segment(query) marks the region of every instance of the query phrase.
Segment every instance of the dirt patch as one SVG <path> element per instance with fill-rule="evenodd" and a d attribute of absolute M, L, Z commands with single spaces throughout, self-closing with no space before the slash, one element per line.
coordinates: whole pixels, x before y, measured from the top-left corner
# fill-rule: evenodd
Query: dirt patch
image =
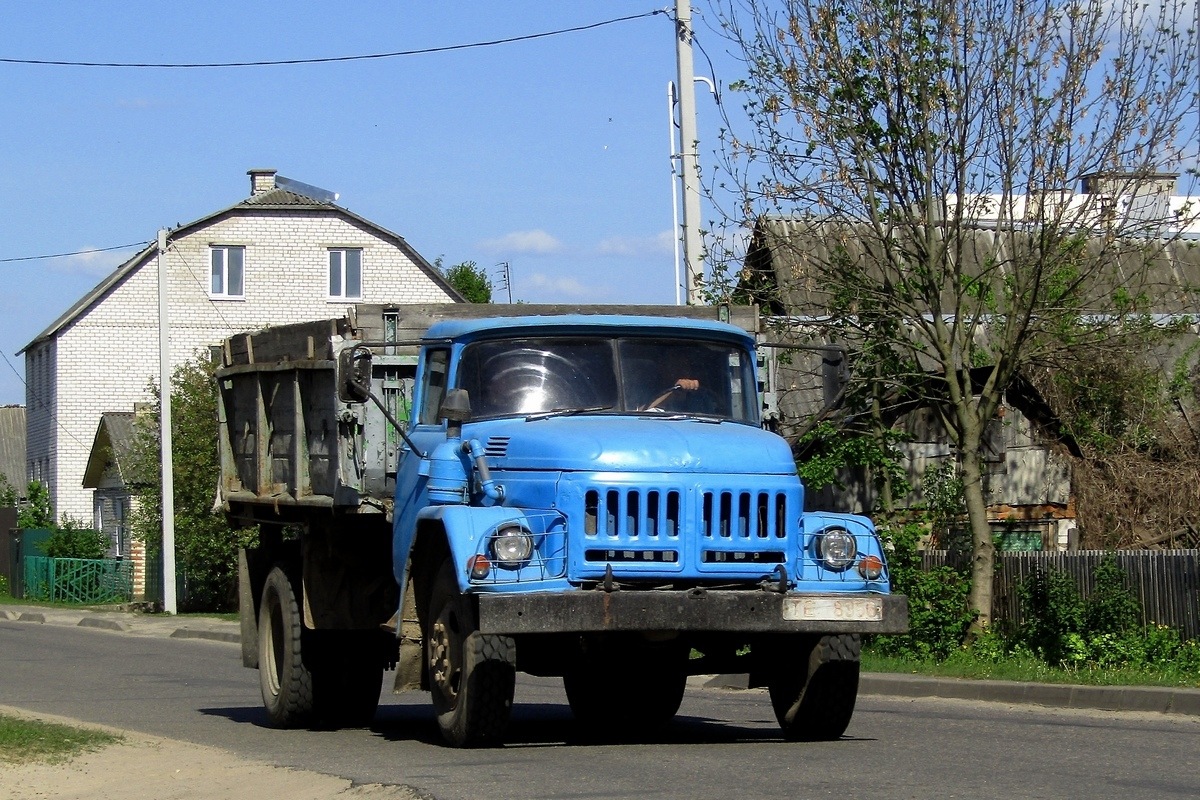
<path fill-rule="evenodd" d="M 0 797 L 16 800 L 236 800 L 255 797 L 300 800 L 419 800 L 422 796 L 403 786 L 353 785 L 345 779 L 247 760 L 223 750 L 174 740 L 151 738 L 114 730 L 125 738 L 124 742 L 78 756 L 62 764 L 29 764 L 16 766 L 0 764 Z M 74 721 L 5 708 L 4 712 L 29 718 L 80 726 Z"/>

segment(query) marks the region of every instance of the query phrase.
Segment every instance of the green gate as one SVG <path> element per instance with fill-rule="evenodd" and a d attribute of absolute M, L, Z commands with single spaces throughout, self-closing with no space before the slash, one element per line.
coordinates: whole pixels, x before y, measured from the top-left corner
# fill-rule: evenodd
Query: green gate
<path fill-rule="evenodd" d="M 24 598 L 31 599 L 89 605 L 131 602 L 133 593 L 133 563 L 128 561 L 109 559 L 70 559 L 26 556 L 24 560 Z"/>

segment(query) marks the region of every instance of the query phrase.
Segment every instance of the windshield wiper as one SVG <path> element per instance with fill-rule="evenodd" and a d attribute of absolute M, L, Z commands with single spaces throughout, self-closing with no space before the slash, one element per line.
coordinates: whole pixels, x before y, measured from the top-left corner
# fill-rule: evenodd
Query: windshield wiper
<path fill-rule="evenodd" d="M 579 408 L 557 408 L 541 412 L 530 414 L 524 417 L 526 422 L 534 421 L 562 416 L 570 416 L 611 410 L 614 406 L 608 405 L 606 406 L 599 406 Z"/>
<path fill-rule="evenodd" d="M 678 412 L 658 413 L 647 414 L 643 412 L 638 414 L 639 419 L 662 421 L 680 421 L 685 420 L 711 424 L 720 424 L 727 421 L 725 418 L 712 416 Z"/>

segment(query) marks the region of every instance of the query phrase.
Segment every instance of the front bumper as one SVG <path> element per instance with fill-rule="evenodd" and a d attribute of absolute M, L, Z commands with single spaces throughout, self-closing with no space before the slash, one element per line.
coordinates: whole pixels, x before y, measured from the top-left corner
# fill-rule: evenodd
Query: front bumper
<path fill-rule="evenodd" d="M 904 595 L 823 594 L 819 595 L 748 590 L 621 590 L 617 591 L 585 590 L 568 592 L 488 593 L 479 595 L 479 630 L 488 634 L 516 634 L 637 631 L 784 633 L 857 633 L 864 634 L 905 633 L 908 629 L 908 604 Z M 813 600 L 824 609 L 847 605 L 841 601 L 868 600 L 881 602 L 881 619 L 856 619 L 853 608 L 836 619 L 795 618 L 798 599 Z"/>

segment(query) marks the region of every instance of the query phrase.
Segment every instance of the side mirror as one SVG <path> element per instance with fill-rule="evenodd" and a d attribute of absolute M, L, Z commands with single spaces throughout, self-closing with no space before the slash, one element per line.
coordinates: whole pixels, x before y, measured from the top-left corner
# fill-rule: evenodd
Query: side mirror
<path fill-rule="evenodd" d="M 372 357 L 368 350 L 356 347 L 349 347 L 339 353 L 336 371 L 337 391 L 339 400 L 346 403 L 362 403 L 370 399 L 370 385 L 372 370 Z"/>

